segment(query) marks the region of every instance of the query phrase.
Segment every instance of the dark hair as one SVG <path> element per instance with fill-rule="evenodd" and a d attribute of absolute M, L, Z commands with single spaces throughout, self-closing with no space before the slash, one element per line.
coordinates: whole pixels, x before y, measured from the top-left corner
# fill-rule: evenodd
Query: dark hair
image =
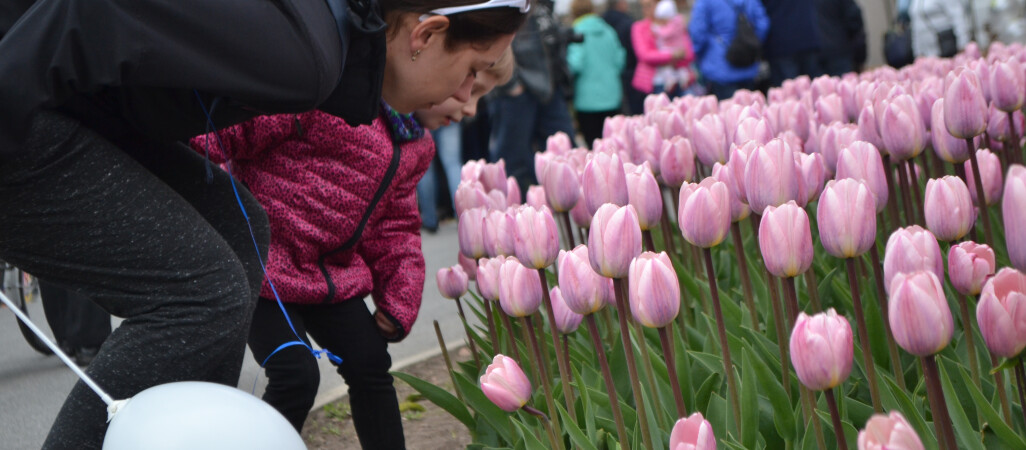
<path fill-rule="evenodd" d="M 445 48 L 450 49 L 464 45 L 489 45 L 498 38 L 517 32 L 525 21 L 529 13 L 522 13 L 518 8 L 502 6 L 453 14 L 446 16 L 450 22 L 446 37 Z M 394 37 L 398 30 L 403 13 L 426 14 L 433 10 L 448 7 L 480 4 L 488 0 L 379 0 L 379 4 L 389 29 L 389 38 Z"/>

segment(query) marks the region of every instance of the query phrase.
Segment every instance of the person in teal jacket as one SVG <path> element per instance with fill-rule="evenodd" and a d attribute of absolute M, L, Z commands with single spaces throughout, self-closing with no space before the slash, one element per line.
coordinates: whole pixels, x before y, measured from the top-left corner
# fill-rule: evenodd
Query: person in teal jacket
<path fill-rule="evenodd" d="M 620 42 L 615 30 L 600 17 L 594 14 L 594 6 L 591 0 L 574 0 L 571 5 L 571 12 L 574 18 L 573 28 L 575 32 L 584 36 L 583 42 L 569 44 L 567 54 L 568 64 L 574 77 L 574 102 L 579 128 L 589 148 L 595 139 L 601 137 L 605 118 L 620 113 L 623 95 L 621 80 L 621 73 L 625 66 L 626 52 Z"/>

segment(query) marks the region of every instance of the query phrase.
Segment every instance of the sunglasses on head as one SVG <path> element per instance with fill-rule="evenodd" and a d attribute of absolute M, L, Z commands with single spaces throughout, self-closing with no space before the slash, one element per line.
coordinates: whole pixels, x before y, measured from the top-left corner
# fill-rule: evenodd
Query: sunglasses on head
<path fill-rule="evenodd" d="M 518 8 L 521 13 L 527 13 L 530 9 L 530 0 L 489 0 L 483 3 L 435 9 L 420 17 L 421 22 L 431 15 L 440 15 L 445 16 L 478 10 L 505 7 Z"/>

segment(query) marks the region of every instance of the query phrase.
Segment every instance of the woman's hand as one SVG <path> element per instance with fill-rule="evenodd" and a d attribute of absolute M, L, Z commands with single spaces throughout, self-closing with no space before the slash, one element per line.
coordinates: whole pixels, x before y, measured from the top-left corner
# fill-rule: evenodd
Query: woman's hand
<path fill-rule="evenodd" d="M 374 314 L 374 318 L 380 334 L 389 340 L 397 337 L 399 332 L 398 330 L 391 320 L 380 310 L 376 310 Z"/>

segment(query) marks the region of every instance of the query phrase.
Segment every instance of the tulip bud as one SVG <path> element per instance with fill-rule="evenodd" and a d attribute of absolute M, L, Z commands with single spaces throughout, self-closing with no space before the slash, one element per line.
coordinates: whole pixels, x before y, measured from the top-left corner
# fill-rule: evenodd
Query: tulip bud
<path fill-rule="evenodd" d="M 810 317 L 803 312 L 799 313 L 790 338 L 790 358 L 799 380 L 808 388 L 815 391 L 831 389 L 841 384 L 850 374 L 853 361 L 853 334 L 848 320 L 831 308 L 827 312 L 816 314 Z"/>
<path fill-rule="evenodd" d="M 761 215 L 766 207 L 780 205 L 798 198 L 800 192 L 799 177 L 801 176 L 794 162 L 793 149 L 784 141 L 777 138 L 764 146 L 756 148 L 746 163 L 744 183 L 748 202 L 754 212 Z"/>
<path fill-rule="evenodd" d="M 738 145 L 742 145 L 749 141 L 755 141 L 761 145 L 767 143 L 775 137 L 768 122 L 764 119 L 752 117 L 741 119 L 734 134 L 733 143 Z"/>
<path fill-rule="evenodd" d="M 940 280 L 932 271 L 921 270 L 916 272 L 896 274 L 891 282 L 888 308 L 890 325 L 895 342 L 906 351 L 917 356 L 930 356 L 940 351 L 947 346 L 953 336 L 953 321 Z"/>
<path fill-rule="evenodd" d="M 918 156 L 925 147 L 925 126 L 916 102 L 909 94 L 902 94 L 891 98 L 888 102 L 882 103 L 883 111 L 878 117 L 878 127 L 883 144 L 894 161 L 904 161 Z"/>
<path fill-rule="evenodd" d="M 544 180 L 546 171 L 550 162 L 556 155 L 548 152 L 538 152 L 534 154 L 534 158 L 535 180 Z"/>
<path fill-rule="evenodd" d="M 682 418 L 677 421 L 671 431 L 669 449 L 672 450 L 716 450 L 716 439 L 711 424 L 706 420 L 700 412 L 696 412 L 687 418 Z"/>
<path fill-rule="evenodd" d="M 522 195 L 521 190 L 517 181 L 512 175 L 507 178 L 506 201 L 507 206 L 516 206 L 522 203 Z"/>
<path fill-rule="evenodd" d="M 825 179 L 827 175 L 824 160 L 822 155 L 817 153 L 811 154 L 807 154 L 795 152 L 794 155 L 802 177 L 802 182 L 803 190 L 805 194 L 804 198 L 798 199 L 802 205 L 815 201 L 819 196 L 823 187 Z"/>
<path fill-rule="evenodd" d="M 871 103 L 867 102 L 863 107 L 858 118 L 858 130 L 859 140 L 867 142 L 871 144 L 881 152 L 886 150 L 878 129 L 875 110 Z"/>
<path fill-rule="evenodd" d="M 924 446 L 913 428 L 899 411 L 892 411 L 887 415 L 877 414 L 872 416 L 866 424 L 865 428 L 858 433 L 858 450 L 924 450 Z"/>
<path fill-rule="evenodd" d="M 873 194 L 875 198 L 876 212 L 881 212 L 886 206 L 888 199 L 887 179 L 879 152 L 873 145 L 863 141 L 857 141 L 841 151 L 838 157 L 836 177 L 837 180 L 851 178 L 863 181 Z"/>
<path fill-rule="evenodd" d="M 456 215 L 460 216 L 468 209 L 479 207 L 491 207 L 492 201 L 489 197 L 482 184 L 475 180 L 469 181 L 464 180 L 459 184 L 454 195 L 454 207 Z"/>
<path fill-rule="evenodd" d="M 515 225 L 514 212 L 511 208 L 506 210 L 489 210 L 484 217 L 482 227 L 482 236 L 485 252 L 489 257 L 502 256 L 513 256 L 515 253 L 515 241 L 514 237 L 516 228 Z"/>
<path fill-rule="evenodd" d="M 528 206 L 521 206 L 516 209 L 514 219 L 515 226 L 514 245 L 516 256 L 525 266 L 536 269 L 542 269 L 552 264 L 558 255 L 559 247 L 556 224 L 551 212 L 547 207 L 539 208 Z"/>
<path fill-rule="evenodd" d="M 468 276 L 460 265 L 454 265 L 454 266 L 443 268 L 438 271 L 436 275 L 436 283 L 440 292 L 443 297 L 451 299 L 457 299 L 463 296 L 468 290 Z"/>
<path fill-rule="evenodd" d="M 589 212 L 593 215 L 604 203 L 611 203 L 618 206 L 626 206 L 629 202 L 629 197 L 625 172 L 619 156 L 600 153 L 595 155 L 585 167 L 582 182 L 585 203 Z"/>
<path fill-rule="evenodd" d="M 684 237 L 693 245 L 704 248 L 710 248 L 717 245 L 723 241 L 730 227 L 730 200 L 727 185 L 712 178 L 707 178 L 697 184 L 691 183 L 683 185 L 680 192 L 678 223 Z"/>
<path fill-rule="evenodd" d="M 1019 355 L 1026 346 L 1026 275 L 1012 268 L 1005 268 L 1000 271 L 984 285 L 977 308 L 977 320 L 982 335 L 989 350 L 1000 357 L 1013 358 Z"/>
<path fill-rule="evenodd" d="M 954 137 L 949 133 L 944 121 L 945 99 L 939 98 L 934 103 L 931 110 L 931 140 L 935 153 L 942 159 L 947 162 L 955 164 L 969 160 L 968 146 L 964 139 Z"/>
<path fill-rule="evenodd" d="M 487 193 L 496 189 L 505 196 L 507 187 L 507 177 L 505 169 L 505 162 L 501 158 L 498 162 L 491 164 L 486 164 L 482 166 L 479 178 Z"/>
<path fill-rule="evenodd" d="M 514 412 L 520 409 L 529 401 L 532 391 L 531 385 L 526 375 L 517 363 L 511 358 L 500 354 L 495 356 L 493 360 L 479 380 L 480 386 L 485 396 L 501 409 L 508 412 Z"/>
<path fill-rule="evenodd" d="M 547 207 L 547 196 L 544 188 L 539 185 L 533 185 L 528 188 L 526 199 L 526 205 L 537 208 Z"/>
<path fill-rule="evenodd" d="M 831 93 L 827 95 L 819 97 L 815 102 L 817 121 L 821 124 L 829 124 L 835 122 L 845 122 L 846 117 L 841 97 L 835 93 Z"/>
<path fill-rule="evenodd" d="M 494 258 L 479 258 L 477 268 L 477 284 L 479 292 L 485 299 L 492 301 L 498 301 L 500 297 L 499 284 L 500 286 L 499 272 L 503 262 L 505 261 L 505 257 L 496 257 Z"/>
<path fill-rule="evenodd" d="M 697 154 L 698 159 L 703 165 L 711 166 L 716 162 L 726 163 L 727 159 L 727 152 L 729 148 L 729 143 L 725 126 L 724 121 L 718 114 L 708 114 L 693 124 L 691 139 Z"/>
<path fill-rule="evenodd" d="M 558 276 L 560 289 L 567 306 L 570 310 L 583 315 L 595 313 L 611 302 L 609 298 L 613 295 L 612 286 L 612 280 L 601 276 L 592 269 L 589 257 L 588 246 L 580 245 L 571 251 L 561 251 L 558 263 Z"/>
<path fill-rule="evenodd" d="M 468 279 L 476 281 L 477 277 L 477 262 L 472 259 L 467 257 L 461 253 L 457 251 L 458 264 L 463 268 L 464 272 L 468 275 Z"/>
<path fill-rule="evenodd" d="M 483 167 L 486 163 L 483 159 L 478 160 L 472 160 L 465 163 L 461 169 L 461 175 L 460 182 L 479 182 L 479 178 Z"/>
<path fill-rule="evenodd" d="M 583 228 L 590 228 L 592 217 L 587 208 L 586 202 L 582 201 L 578 201 L 576 205 L 573 207 L 569 213 L 571 218 L 576 225 Z M 581 196 L 583 199 L 583 188 L 581 191 Z"/>
<path fill-rule="evenodd" d="M 771 273 L 779 277 L 794 277 L 806 271 L 811 265 L 813 257 L 813 247 L 809 220 L 806 212 L 792 201 L 778 207 L 767 207 L 761 220 L 759 231 L 759 244 L 766 266 Z"/>
<path fill-rule="evenodd" d="M 458 240 L 461 253 L 469 258 L 479 258 L 486 255 L 486 250 L 484 240 L 483 226 L 485 217 L 488 210 L 482 207 L 477 207 L 466 210 L 459 216 L 458 225 Z"/>
<path fill-rule="evenodd" d="M 526 267 L 514 257 L 506 257 L 499 269 L 499 298 L 500 306 L 507 315 L 514 317 L 524 317 L 533 314 L 540 306 L 542 299 L 542 292 L 539 275 L 537 270 Z"/>
<path fill-rule="evenodd" d="M 746 166 L 749 156 L 759 145 L 753 141 L 740 147 L 731 147 L 730 157 L 726 165 L 730 169 L 733 182 L 733 186 L 727 185 L 732 189 L 736 188 L 736 195 L 741 202 L 748 205 L 747 194 L 744 183 Z"/>
<path fill-rule="evenodd" d="M 550 298 L 557 330 L 561 333 L 566 334 L 574 332 L 578 327 L 583 319 L 583 315 L 577 313 L 569 309 L 561 292 L 560 287 L 556 286 L 550 290 Z"/>
<path fill-rule="evenodd" d="M 571 150 L 573 146 L 572 139 L 564 132 L 560 131 L 547 138 L 546 145 L 546 151 L 555 155 L 561 155 Z"/>
<path fill-rule="evenodd" d="M 832 255 L 839 258 L 851 258 L 856 257 L 871 249 L 875 242 L 876 232 L 875 197 L 863 181 L 848 178 L 829 182 L 820 198 L 817 208 L 817 216 L 820 238 L 825 250 Z"/>
<path fill-rule="evenodd" d="M 884 286 L 889 290 L 893 279 L 899 273 L 905 273 L 923 270 L 931 271 L 939 278 L 943 277 L 943 260 L 939 244 L 933 234 L 917 225 L 898 229 L 890 235 L 886 245 L 883 264 L 884 278 Z"/>
<path fill-rule="evenodd" d="M 927 227 L 940 240 L 951 242 L 959 239 L 967 234 L 975 220 L 975 212 L 968 187 L 960 178 L 952 176 L 945 176 L 938 179 L 931 179 L 927 181 L 924 200 L 925 216 Z"/>
<path fill-rule="evenodd" d="M 819 143 L 818 152 L 823 156 L 825 165 L 828 171 L 832 172 L 836 171 L 836 164 L 839 153 L 844 148 L 859 140 L 860 133 L 856 125 L 839 123 L 836 122 L 831 125 L 822 127 L 819 133 Z"/>
<path fill-rule="evenodd" d="M 1004 112 L 1013 112 L 1021 109 L 1026 101 L 1026 75 L 1023 71 L 1022 66 L 1017 64 L 1013 61 L 998 61 L 990 65 L 989 78 L 989 84 L 991 88 L 991 100 L 994 107 Z"/>
<path fill-rule="evenodd" d="M 966 139 L 971 138 L 983 133 L 986 129 L 988 114 L 987 102 L 984 96 L 983 88 L 976 73 L 972 70 L 962 69 L 948 74 L 945 80 L 945 87 L 944 117 L 946 126 L 950 134 L 958 138 Z"/>
<path fill-rule="evenodd" d="M 989 246 L 969 241 L 965 241 L 951 247 L 948 256 L 948 275 L 955 290 L 964 295 L 975 297 L 980 294 L 984 283 L 989 276 L 994 274 L 996 266 L 995 255 L 993 251 Z"/>
<path fill-rule="evenodd" d="M 712 170 L 711 178 L 724 183 L 728 186 L 731 222 L 737 222 L 748 217 L 751 211 L 747 204 L 743 203 L 740 199 L 738 193 L 739 190 L 738 185 L 730 168 L 719 163 L 715 163 Z"/>
<path fill-rule="evenodd" d="M 642 230 L 650 230 L 659 226 L 663 210 L 662 192 L 647 163 L 635 166 L 626 173 L 629 197 L 629 202 L 635 209 L 638 214 L 639 223 Z"/>
<path fill-rule="evenodd" d="M 1006 239 L 1006 245 L 1012 265 L 1019 270 L 1026 270 L 1026 227 L 1021 226 L 1026 222 L 1026 174 L 1026 167 L 1016 164 L 1010 167 L 1006 178 L 1002 204 L 1002 210 Z"/>
<path fill-rule="evenodd" d="M 554 157 L 549 163 L 542 181 L 548 204 L 557 212 L 567 212 L 578 202 L 580 193 L 580 185 L 578 179 L 578 174 L 567 159 L 560 157 Z"/>
<path fill-rule="evenodd" d="M 638 322 L 647 327 L 654 328 L 662 328 L 671 323 L 677 316 L 681 303 L 679 282 L 673 265 L 666 253 L 643 252 L 631 263 L 629 271 L 629 298 L 632 315 Z"/>
<path fill-rule="evenodd" d="M 997 155 L 986 149 L 980 149 L 976 151 L 976 155 L 984 191 L 985 204 L 988 206 L 994 204 L 1001 198 L 1003 178 L 1001 164 L 1000 160 Z M 976 189 L 974 176 L 971 167 L 971 162 L 967 161 L 964 165 L 966 172 L 966 182 L 974 204 L 979 205 L 979 201 Z"/>
<path fill-rule="evenodd" d="M 681 136 L 675 136 L 668 141 L 664 141 L 663 150 L 660 156 L 660 169 L 659 180 L 668 186 L 675 188 L 679 188 L 683 183 L 688 182 L 694 178 L 695 172 L 695 154 L 690 140 Z"/>
<path fill-rule="evenodd" d="M 641 232 L 637 214 L 631 205 L 620 207 L 613 204 L 604 204 L 595 212 L 589 232 L 588 243 L 589 259 L 594 270 L 601 275 L 610 278 L 622 278 L 627 275 L 631 261 L 641 252 Z"/>

